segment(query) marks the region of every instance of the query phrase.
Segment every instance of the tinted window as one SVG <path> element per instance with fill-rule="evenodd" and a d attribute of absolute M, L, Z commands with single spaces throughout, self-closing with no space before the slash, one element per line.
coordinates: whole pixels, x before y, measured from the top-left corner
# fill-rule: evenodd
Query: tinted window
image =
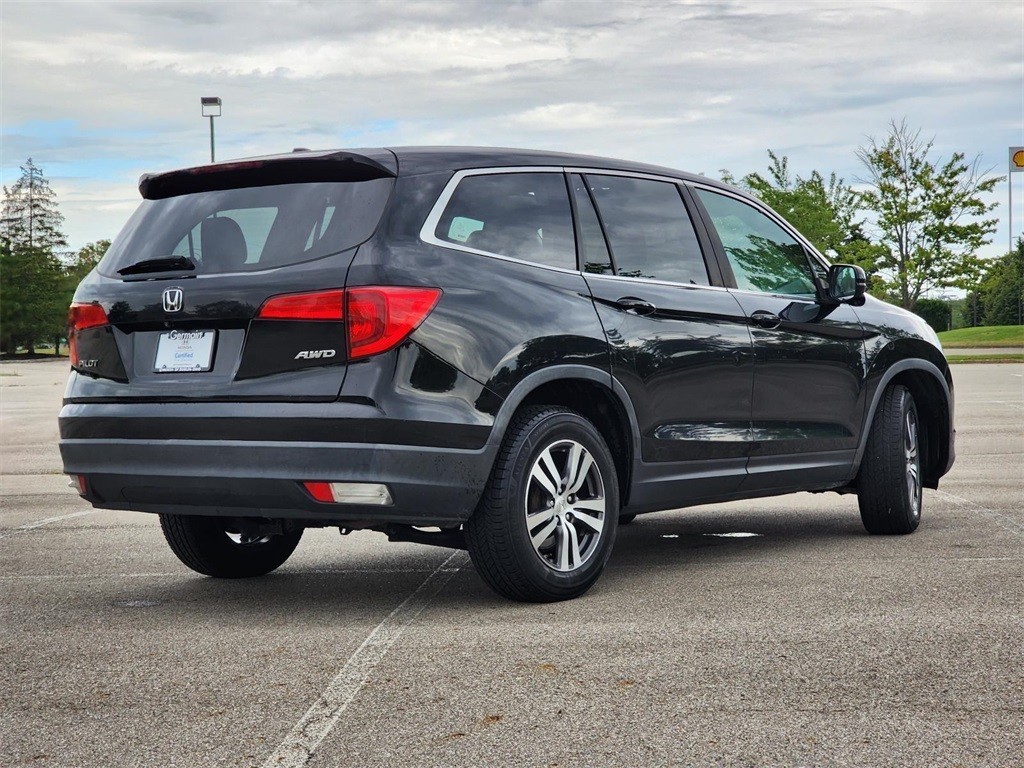
<path fill-rule="evenodd" d="M 582 241 L 581 244 L 583 271 L 598 274 L 612 274 L 612 266 L 610 256 L 601 226 L 583 178 L 575 174 L 570 177 Z"/>
<path fill-rule="evenodd" d="M 569 201 L 564 176 L 560 173 L 506 173 L 466 176 L 459 184 L 444 210 L 434 233 L 436 238 L 490 253 L 568 269 L 576 269 L 575 243 Z"/>
<path fill-rule="evenodd" d="M 815 290 L 809 263 L 803 248 L 796 240 L 770 218 L 753 207 L 734 198 L 697 188 L 697 193 L 712 219 L 735 277 L 738 289 L 793 295 L 814 295 Z"/>
<path fill-rule="evenodd" d="M 357 182 L 302 183 L 202 192 L 143 202 L 119 234 L 99 266 L 102 273 L 110 275 L 123 267 L 145 260 L 175 255 L 192 257 L 201 273 L 265 269 L 311 260 L 354 247 L 371 236 L 384 210 L 393 182 L 391 178 Z"/>
<path fill-rule="evenodd" d="M 708 273 L 693 226 L 677 187 L 672 183 L 615 176 L 587 175 L 587 180 L 604 224 L 617 275 L 650 278 L 675 282 L 709 285 Z"/>

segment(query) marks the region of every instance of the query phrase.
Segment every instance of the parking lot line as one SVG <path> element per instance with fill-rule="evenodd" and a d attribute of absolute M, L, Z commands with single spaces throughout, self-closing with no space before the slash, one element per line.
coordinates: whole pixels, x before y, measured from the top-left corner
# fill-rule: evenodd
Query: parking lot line
<path fill-rule="evenodd" d="M 936 490 L 935 493 L 948 499 L 956 505 L 962 508 L 967 507 L 988 517 L 1000 527 L 1008 532 L 1017 536 L 1024 536 L 1024 523 L 995 510 L 975 502 L 942 490 Z"/>
<path fill-rule="evenodd" d="M 0 538 L 8 537 L 16 533 L 32 530 L 49 524 L 83 516 L 95 514 L 95 510 L 90 509 L 59 516 L 51 517 L 43 519 L 22 525 L 14 529 L 0 533 Z"/>
<path fill-rule="evenodd" d="M 462 551 L 456 551 L 442 562 L 417 588 L 376 627 L 344 664 L 321 695 L 263 764 L 264 768 L 299 768 L 306 765 L 319 745 L 334 727 L 348 706 L 368 680 L 370 675 L 409 626 L 427 606 L 432 599 L 457 571 L 468 563 L 468 555 Z"/>

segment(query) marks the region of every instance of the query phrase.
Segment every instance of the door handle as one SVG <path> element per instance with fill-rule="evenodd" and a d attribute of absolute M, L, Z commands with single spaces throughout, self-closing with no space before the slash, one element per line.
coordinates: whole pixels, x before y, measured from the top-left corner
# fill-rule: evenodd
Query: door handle
<path fill-rule="evenodd" d="M 617 306 L 627 312 L 637 315 L 650 315 L 656 311 L 656 307 L 651 303 L 636 297 L 629 296 L 620 298 L 616 302 Z"/>
<path fill-rule="evenodd" d="M 782 321 L 778 315 L 772 312 L 764 310 L 760 310 L 753 312 L 750 316 L 750 323 L 766 329 L 773 329 L 778 327 Z"/>

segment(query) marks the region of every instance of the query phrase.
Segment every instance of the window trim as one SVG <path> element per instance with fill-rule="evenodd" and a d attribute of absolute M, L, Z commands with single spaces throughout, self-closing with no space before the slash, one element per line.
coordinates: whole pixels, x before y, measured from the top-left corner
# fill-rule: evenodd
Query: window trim
<path fill-rule="evenodd" d="M 717 290 L 739 290 L 727 284 L 729 278 L 735 283 L 730 266 L 728 272 L 723 271 L 721 263 L 724 258 L 716 231 L 710 228 L 706 213 L 698 198 L 690 190 L 690 186 L 699 186 L 710 191 L 729 193 L 728 191 L 709 185 L 694 184 L 682 178 L 670 176 L 588 166 L 501 166 L 455 170 L 431 208 L 419 232 L 419 239 L 429 245 L 553 271 L 598 278 L 659 285 Z M 709 277 L 709 285 L 697 285 L 651 278 L 606 274 L 585 273 L 580 262 L 581 246 L 578 217 L 571 187 L 571 174 L 580 174 L 586 182 L 586 174 L 618 176 L 671 183 L 677 187 L 681 200 L 694 228 Z M 576 242 L 576 267 L 572 269 L 542 264 L 479 249 L 437 238 L 434 233 L 446 207 L 459 183 L 468 176 L 503 174 L 507 173 L 560 173 L 564 177 L 573 221 L 573 231 Z M 598 218 L 614 270 L 615 262 L 611 245 L 608 241 L 600 211 L 588 187 L 587 192 Z M 795 235 L 800 243 L 816 253 L 803 237 Z M 786 231 L 791 233 L 791 228 L 779 221 Z M 744 202 L 750 202 L 737 195 L 730 195 Z"/>
<path fill-rule="evenodd" d="M 733 199 L 750 207 L 766 216 L 792 237 L 803 249 L 807 258 L 816 260 L 827 274 L 831 263 L 812 246 L 808 240 L 771 208 L 756 200 L 729 189 L 701 183 L 688 181 L 683 183 L 693 191 L 692 197 L 707 230 L 723 276 L 723 282 L 728 290 L 749 295 L 783 298 L 793 301 L 800 300 L 812 302 L 821 298 L 821 289 L 812 271 L 812 277 L 815 287 L 815 296 L 756 291 L 738 288 L 734 273 L 714 224 L 706 208 L 694 190 L 701 189 Z"/>
<path fill-rule="evenodd" d="M 435 234 L 436 228 L 450 200 L 461 181 L 470 176 L 529 173 L 546 173 L 561 174 L 565 179 L 565 169 L 560 166 L 514 166 L 510 167 L 464 169 L 454 173 L 447 183 L 431 209 L 419 232 L 420 240 L 428 244 L 453 250 L 485 256 L 511 262 L 564 273 L 580 274 L 578 252 L 578 238 L 574 255 L 576 266 L 570 269 L 503 255 L 438 238 Z M 566 188 L 574 237 L 576 237 L 575 226 L 575 218 L 572 206 L 571 191 L 566 183 Z"/>

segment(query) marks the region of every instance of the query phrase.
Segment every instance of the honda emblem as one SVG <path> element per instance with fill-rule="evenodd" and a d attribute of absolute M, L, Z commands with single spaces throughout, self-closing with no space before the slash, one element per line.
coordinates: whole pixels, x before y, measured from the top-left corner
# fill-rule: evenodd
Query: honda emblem
<path fill-rule="evenodd" d="M 181 288 L 173 287 L 164 290 L 162 300 L 164 312 L 177 312 L 181 310 L 183 305 L 183 292 Z"/>

